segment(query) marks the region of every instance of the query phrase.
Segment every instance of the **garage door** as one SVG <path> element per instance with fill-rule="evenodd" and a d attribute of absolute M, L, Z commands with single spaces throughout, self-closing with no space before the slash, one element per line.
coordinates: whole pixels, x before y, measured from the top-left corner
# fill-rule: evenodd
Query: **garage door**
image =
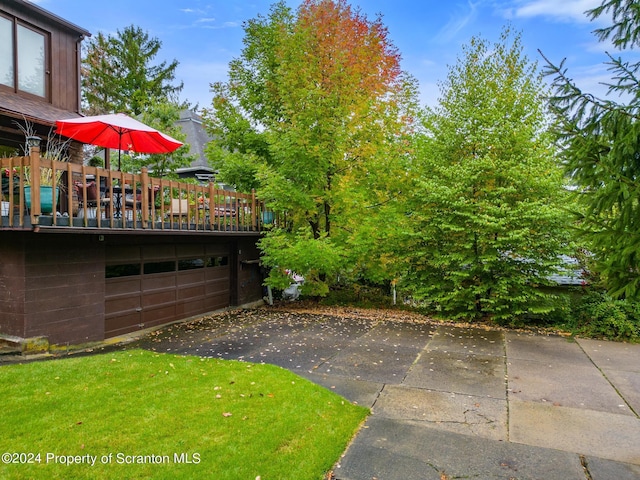
<path fill-rule="evenodd" d="M 230 268 L 229 249 L 227 245 L 187 245 L 120 246 L 108 249 L 105 272 L 105 337 L 111 337 L 163 324 L 226 307 L 230 305 Z"/>

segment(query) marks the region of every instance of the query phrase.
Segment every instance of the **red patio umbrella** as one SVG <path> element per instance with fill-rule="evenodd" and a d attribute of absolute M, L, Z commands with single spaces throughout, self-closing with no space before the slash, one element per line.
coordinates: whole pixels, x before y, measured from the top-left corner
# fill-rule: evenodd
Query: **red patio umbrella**
<path fill-rule="evenodd" d="M 124 114 L 119 113 L 60 120 L 56 120 L 56 133 L 83 143 L 109 148 L 115 148 L 119 150 L 118 170 L 120 170 L 120 150 L 125 149 L 140 153 L 156 154 L 172 152 L 184 144 L 183 143 L 139 121 Z"/>

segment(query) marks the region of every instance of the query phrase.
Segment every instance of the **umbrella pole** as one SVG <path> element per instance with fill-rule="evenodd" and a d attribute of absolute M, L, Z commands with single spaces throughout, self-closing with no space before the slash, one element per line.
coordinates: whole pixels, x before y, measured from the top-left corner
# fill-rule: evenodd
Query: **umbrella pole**
<path fill-rule="evenodd" d="M 121 171 L 121 152 L 122 136 L 122 132 L 119 132 L 119 136 L 118 155 L 118 171 Z"/>
<path fill-rule="evenodd" d="M 110 158 L 111 148 L 105 148 L 105 162 L 104 166 L 107 171 L 111 171 Z M 111 184 L 110 177 L 111 179 L 111 175 L 110 173 L 105 177 L 104 184 L 104 188 L 108 190 Z"/>

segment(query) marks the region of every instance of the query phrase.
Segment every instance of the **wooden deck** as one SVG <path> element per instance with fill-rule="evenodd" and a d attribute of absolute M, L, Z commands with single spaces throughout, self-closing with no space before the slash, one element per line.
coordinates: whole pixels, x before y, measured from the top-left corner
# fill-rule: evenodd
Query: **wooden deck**
<path fill-rule="evenodd" d="M 42 229 L 73 232 L 79 231 L 113 233 L 170 233 L 254 233 L 262 231 L 265 206 L 254 194 L 246 194 L 215 188 L 214 183 L 205 186 L 151 177 L 145 168 L 139 175 L 41 158 L 39 149 L 34 148 L 29 156 L 0 159 L 2 201 L 0 215 L 0 230 L 37 230 Z M 42 187 L 41 177 L 51 177 L 51 189 L 45 191 Z"/>

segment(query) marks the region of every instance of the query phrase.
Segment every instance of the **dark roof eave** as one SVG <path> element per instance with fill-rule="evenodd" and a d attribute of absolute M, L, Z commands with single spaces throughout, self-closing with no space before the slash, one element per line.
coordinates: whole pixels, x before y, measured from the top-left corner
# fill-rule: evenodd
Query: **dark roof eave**
<path fill-rule="evenodd" d="M 77 112 L 73 112 L 55 107 L 47 102 L 25 97 L 3 91 L 0 91 L 0 116 L 4 116 L 14 118 L 19 120 L 25 119 L 38 124 L 49 126 L 54 126 L 57 120 L 83 116 Z"/>
<path fill-rule="evenodd" d="M 187 173 L 197 171 L 204 171 L 212 173 L 217 173 L 217 170 L 214 169 L 210 167 L 204 166 L 197 166 L 193 167 L 188 167 L 180 168 L 176 169 L 176 173 Z"/>
<path fill-rule="evenodd" d="M 13 0 L 25 8 L 46 19 L 49 21 L 64 27 L 69 30 L 85 37 L 91 36 L 91 33 L 87 30 L 62 18 L 55 14 L 27 0 Z"/>

